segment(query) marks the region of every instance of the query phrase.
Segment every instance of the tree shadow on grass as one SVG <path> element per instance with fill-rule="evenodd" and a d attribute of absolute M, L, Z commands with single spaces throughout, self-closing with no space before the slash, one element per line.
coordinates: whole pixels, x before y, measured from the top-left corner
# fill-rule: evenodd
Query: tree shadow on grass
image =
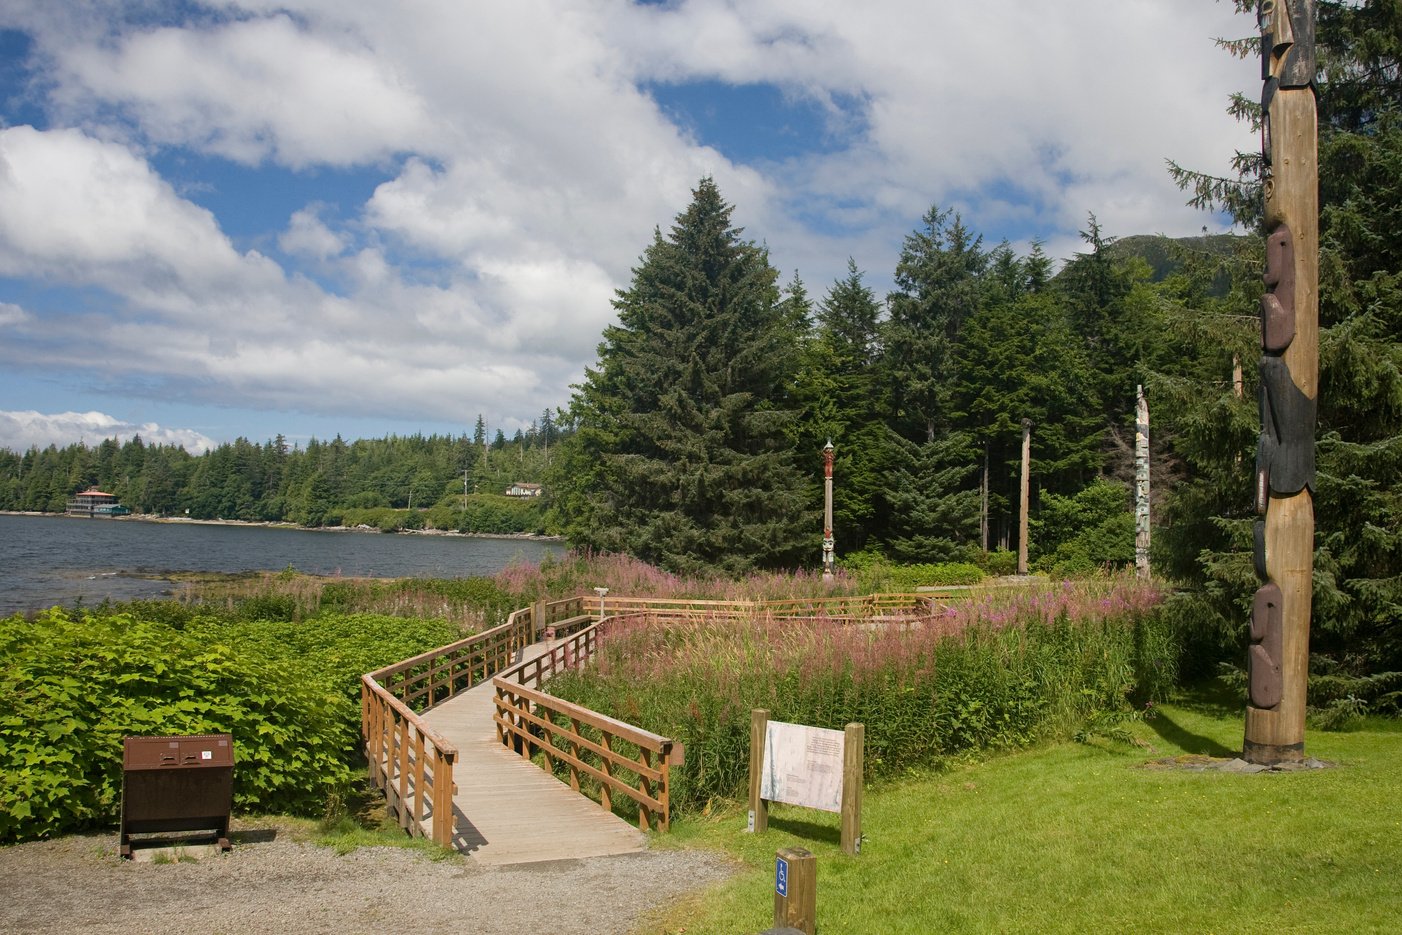
<path fill-rule="evenodd" d="M 1185 729 L 1161 710 L 1153 717 L 1144 722 L 1167 743 L 1176 746 L 1187 753 L 1217 757 L 1237 757 L 1241 751 L 1230 749 L 1210 737 L 1194 733 Z"/>

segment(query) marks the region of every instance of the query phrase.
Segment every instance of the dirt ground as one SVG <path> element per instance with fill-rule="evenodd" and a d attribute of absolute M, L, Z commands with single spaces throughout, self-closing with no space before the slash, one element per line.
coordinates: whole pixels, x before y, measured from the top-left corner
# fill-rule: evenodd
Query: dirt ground
<path fill-rule="evenodd" d="M 504 867 L 480 867 L 464 856 L 432 861 L 420 851 L 391 847 L 363 848 L 343 856 L 274 828 L 237 829 L 233 851 L 193 859 L 122 860 L 116 856 L 116 834 L 77 836 L 0 848 L 0 933 L 23 935 L 70 933 L 160 935 L 164 933 L 403 933 L 472 933 L 476 935 L 626 935 L 647 914 L 681 895 L 726 878 L 735 868 L 721 855 L 657 849 L 638 854 Z"/>

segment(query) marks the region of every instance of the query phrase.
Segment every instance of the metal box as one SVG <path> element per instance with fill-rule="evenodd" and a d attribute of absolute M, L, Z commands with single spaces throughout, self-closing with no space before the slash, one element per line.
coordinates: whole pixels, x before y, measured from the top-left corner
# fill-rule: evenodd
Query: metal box
<path fill-rule="evenodd" d="M 124 737 L 123 762 L 124 769 L 119 852 L 122 857 L 131 857 L 132 834 L 167 834 L 175 832 L 207 831 L 215 835 L 222 851 L 230 849 L 229 828 L 232 805 L 233 746 L 231 734 L 192 736 Z"/>

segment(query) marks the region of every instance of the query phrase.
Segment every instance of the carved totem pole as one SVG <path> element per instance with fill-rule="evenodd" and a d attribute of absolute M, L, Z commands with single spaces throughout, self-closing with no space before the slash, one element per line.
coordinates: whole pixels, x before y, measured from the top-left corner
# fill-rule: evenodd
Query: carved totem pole
<path fill-rule="evenodd" d="M 833 581 L 835 568 L 835 549 L 833 533 L 833 474 L 834 446 L 829 438 L 823 450 L 824 463 L 825 495 L 824 530 L 822 543 L 823 581 Z"/>
<path fill-rule="evenodd" d="M 1260 411 L 1262 427 L 1256 465 L 1256 510 L 1265 517 L 1255 525 L 1255 571 L 1263 583 L 1253 599 L 1248 656 L 1249 688 L 1243 755 L 1247 761 L 1266 766 L 1303 759 L 1312 581 L 1314 522 L 1312 496 L 1315 473 L 1314 442 L 1318 377 L 1318 198 L 1314 28 L 1316 0 L 1261 0 L 1258 10 L 1262 39 L 1264 192 L 1266 243 L 1265 293 L 1261 301 Z"/>

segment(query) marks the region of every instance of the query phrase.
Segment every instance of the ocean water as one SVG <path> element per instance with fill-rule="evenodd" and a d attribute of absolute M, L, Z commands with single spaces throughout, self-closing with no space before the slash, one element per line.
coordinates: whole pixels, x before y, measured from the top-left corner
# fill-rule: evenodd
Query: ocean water
<path fill-rule="evenodd" d="M 232 572 L 293 568 L 310 574 L 391 577 L 418 576 L 453 578 L 494 574 L 514 560 L 536 561 L 565 549 L 558 543 L 518 539 L 317 531 L 286 528 L 63 517 L 0 515 L 0 615 L 61 605 L 152 597 L 171 592 L 172 584 L 162 573 L 189 571 Z"/>

